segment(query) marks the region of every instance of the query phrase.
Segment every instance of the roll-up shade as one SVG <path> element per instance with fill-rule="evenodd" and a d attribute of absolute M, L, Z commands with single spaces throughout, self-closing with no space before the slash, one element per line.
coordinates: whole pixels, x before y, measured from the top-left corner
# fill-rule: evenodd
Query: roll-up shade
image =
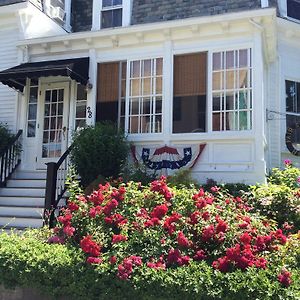
<path fill-rule="evenodd" d="M 119 85 L 120 77 L 119 79 L 120 73 L 119 74 L 120 67 L 120 63 L 118 62 L 114 62 L 110 63 L 104 63 L 98 64 L 98 91 L 97 102 L 110 102 L 117 101 L 119 98 Z"/>
<path fill-rule="evenodd" d="M 194 53 L 196 54 L 180 55 L 174 57 L 174 97 L 178 97 L 200 95 L 206 95 L 206 83 L 207 61 L 207 53 Z"/>

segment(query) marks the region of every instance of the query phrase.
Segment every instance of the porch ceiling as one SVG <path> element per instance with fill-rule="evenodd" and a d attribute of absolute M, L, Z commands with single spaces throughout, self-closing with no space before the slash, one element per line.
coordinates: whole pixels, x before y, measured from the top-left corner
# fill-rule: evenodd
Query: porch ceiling
<path fill-rule="evenodd" d="M 0 82 L 23 93 L 27 78 L 33 79 L 37 79 L 41 77 L 56 76 L 66 76 L 84 85 L 86 85 L 88 81 L 89 67 L 89 58 L 75 58 L 77 59 L 72 59 L 49 61 L 38 62 L 30 63 L 25 63 L 0 72 Z"/>

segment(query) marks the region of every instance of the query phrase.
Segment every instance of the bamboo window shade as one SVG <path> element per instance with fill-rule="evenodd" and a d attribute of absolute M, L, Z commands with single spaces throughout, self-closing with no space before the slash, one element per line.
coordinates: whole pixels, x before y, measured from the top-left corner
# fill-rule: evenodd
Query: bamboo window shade
<path fill-rule="evenodd" d="M 206 95 L 206 86 L 207 82 L 206 78 L 207 68 L 207 53 L 206 52 L 202 53 L 198 53 L 185 55 L 179 55 L 174 57 L 174 97 L 192 96 L 199 95 Z"/>
<path fill-rule="evenodd" d="M 120 70 L 120 63 L 118 62 L 114 62 L 112 63 L 104 63 L 98 64 L 98 82 L 97 87 L 98 85 L 97 96 L 97 102 L 111 102 L 118 101 L 119 97 L 119 92 Z"/>

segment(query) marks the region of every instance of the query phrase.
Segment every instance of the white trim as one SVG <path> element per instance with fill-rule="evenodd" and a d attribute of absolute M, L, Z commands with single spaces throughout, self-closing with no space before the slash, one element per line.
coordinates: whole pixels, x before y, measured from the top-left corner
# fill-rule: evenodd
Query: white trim
<path fill-rule="evenodd" d="M 269 7 L 269 1 L 267 0 L 261 0 L 261 6 L 262 8 L 266 8 Z"/>
<path fill-rule="evenodd" d="M 115 28 L 109 28 L 101 29 L 101 12 L 104 11 L 116 9 L 122 9 L 122 26 L 120 27 L 126 27 L 130 25 L 131 17 L 132 4 L 132 0 L 123 0 L 123 4 L 121 5 L 114 6 L 110 7 L 102 8 L 102 0 L 93 0 L 93 4 L 92 23 L 92 27 L 91 31 L 106 30 L 110 30 Z"/>
<path fill-rule="evenodd" d="M 298 23 L 300 23 L 300 20 L 298 19 L 293 18 L 288 16 L 287 7 L 287 1 L 289 0 L 278 0 L 278 3 L 280 15 L 281 16 L 288 19 L 288 20 Z"/>
<path fill-rule="evenodd" d="M 71 26 L 71 8 L 72 0 L 65 0 L 65 8 L 64 6 L 65 12 L 65 21 L 64 28 L 69 32 L 71 32 L 72 27 Z"/>

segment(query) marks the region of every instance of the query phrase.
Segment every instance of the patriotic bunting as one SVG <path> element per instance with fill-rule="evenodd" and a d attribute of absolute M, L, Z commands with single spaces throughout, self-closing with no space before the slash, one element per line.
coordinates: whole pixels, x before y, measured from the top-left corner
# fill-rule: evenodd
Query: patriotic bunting
<path fill-rule="evenodd" d="M 131 150 L 134 158 L 137 162 L 142 163 L 152 170 L 157 170 L 157 171 L 165 169 L 175 170 L 179 169 L 183 167 L 192 168 L 196 163 L 201 154 L 205 148 L 206 144 L 199 144 L 201 145 L 183 146 L 170 147 L 168 146 L 161 147 L 153 146 L 132 146 Z"/>

